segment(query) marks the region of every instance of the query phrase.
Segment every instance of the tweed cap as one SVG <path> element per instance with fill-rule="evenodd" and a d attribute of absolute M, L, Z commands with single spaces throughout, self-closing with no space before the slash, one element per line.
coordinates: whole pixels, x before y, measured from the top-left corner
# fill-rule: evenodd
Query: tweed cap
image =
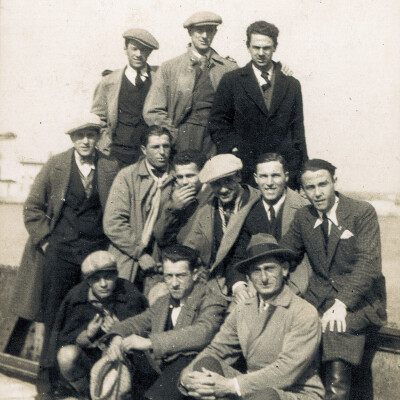
<path fill-rule="evenodd" d="M 184 24 L 183 23 L 184 28 L 189 28 L 193 26 L 205 26 L 207 25 L 216 26 L 222 23 L 222 18 L 218 15 L 212 12 L 205 11 L 201 11 L 194 14 L 186 20 Z"/>
<path fill-rule="evenodd" d="M 236 270 L 241 273 L 246 273 L 249 267 L 254 264 L 254 262 L 270 257 L 275 257 L 283 261 L 290 261 L 295 258 L 295 254 L 292 250 L 281 247 L 273 236 L 265 233 L 260 233 L 252 236 L 246 250 L 248 258 L 236 264 L 235 267 Z"/>
<path fill-rule="evenodd" d="M 243 168 L 242 161 L 237 157 L 232 154 L 221 154 L 213 157 L 207 161 L 200 173 L 199 176 L 201 183 L 207 183 L 212 182 L 217 180 L 234 174 Z"/>
<path fill-rule="evenodd" d="M 84 260 L 81 267 L 81 271 L 85 278 L 87 278 L 99 271 L 106 271 L 113 270 L 117 271 L 117 267 L 116 258 L 109 252 L 101 250 L 102 251 L 96 251 L 87 256 Z"/>
<path fill-rule="evenodd" d="M 66 131 L 66 135 L 71 135 L 80 131 L 82 131 L 88 129 L 88 128 L 98 130 L 96 131 L 100 132 L 101 125 L 101 121 L 99 117 L 95 114 L 91 113 L 89 113 L 82 115 L 78 115 L 73 123 L 69 123 L 69 126 L 73 126 L 73 128 Z"/>
<path fill-rule="evenodd" d="M 139 43 L 142 45 L 151 49 L 157 49 L 159 48 L 159 44 L 158 42 L 151 33 L 146 30 L 142 29 L 134 28 L 135 29 L 130 29 L 123 33 L 123 38 L 137 41 Z"/>

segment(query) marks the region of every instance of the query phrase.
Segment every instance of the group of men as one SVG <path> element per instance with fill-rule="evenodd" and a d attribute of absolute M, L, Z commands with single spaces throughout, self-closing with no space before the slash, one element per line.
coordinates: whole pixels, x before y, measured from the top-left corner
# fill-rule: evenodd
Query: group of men
<path fill-rule="evenodd" d="M 308 160 L 304 132 L 300 82 L 281 71 L 281 65 L 271 60 L 277 46 L 278 28 L 264 21 L 256 21 L 247 28 L 247 47 L 252 60 L 243 68 L 217 54 L 210 46 L 222 18 L 212 12 L 195 13 L 184 24 L 192 40 L 186 53 L 161 65 L 157 71 L 146 63 L 150 53 L 160 45 L 148 31 L 133 28 L 124 34 L 128 65 L 120 70 L 105 74 L 96 90 L 91 115 L 73 125 L 69 132 L 74 148 L 51 158 L 36 178 L 24 208 L 24 220 L 30 236 L 18 274 L 13 309 L 21 318 L 45 322 L 39 391 L 54 397 L 57 368 L 73 390 L 86 399 L 90 388 L 92 398 L 104 398 L 104 373 L 118 365 L 119 380 L 112 390 L 140 399 L 227 398 L 260 399 L 323 399 L 350 399 L 353 366 L 361 364 L 367 334 L 385 323 L 385 286 L 382 274 L 379 226 L 374 207 L 336 192 L 335 166 L 324 160 Z M 128 368 L 129 386 L 123 385 L 123 365 Z"/>

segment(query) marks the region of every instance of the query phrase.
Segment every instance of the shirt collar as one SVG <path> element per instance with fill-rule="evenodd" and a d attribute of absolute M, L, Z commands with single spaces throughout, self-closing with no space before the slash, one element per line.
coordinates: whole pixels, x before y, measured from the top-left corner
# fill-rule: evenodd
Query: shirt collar
<path fill-rule="evenodd" d="M 125 75 L 131 83 L 135 84 L 135 80 L 137 75 L 137 71 L 128 64 L 125 71 Z M 141 79 L 143 80 L 148 77 L 147 65 L 140 69 L 140 71 Z"/>
<path fill-rule="evenodd" d="M 95 170 L 95 157 L 93 156 L 92 160 L 88 162 L 82 160 L 82 158 L 76 150 L 74 150 L 74 155 L 77 166 L 81 173 L 86 177 L 89 175 L 92 170 Z"/>
<path fill-rule="evenodd" d="M 331 209 L 327 212 L 326 213 L 327 217 L 329 221 L 337 226 L 339 225 L 338 222 L 336 212 L 338 205 L 339 201 L 339 197 L 335 195 L 335 202 Z M 319 216 L 316 221 L 314 227 L 314 229 L 318 227 L 318 226 L 322 224 L 323 220 L 322 215 L 323 217 L 323 213 L 318 210 L 317 211 Z"/>
<path fill-rule="evenodd" d="M 264 85 L 266 83 L 264 79 L 261 76 L 262 71 L 255 67 L 253 63 L 252 62 L 252 67 L 257 80 L 258 81 L 260 86 Z M 273 62 L 270 68 L 267 70 L 269 78 L 271 80 L 274 69 L 274 65 Z"/>
<path fill-rule="evenodd" d="M 145 164 L 150 176 L 155 180 L 162 179 L 162 180 L 166 179 L 169 174 L 169 165 L 167 165 L 167 167 L 163 175 L 159 178 L 155 175 L 153 171 L 157 169 L 149 163 L 147 159 L 145 159 Z"/>
<path fill-rule="evenodd" d="M 278 214 L 285 201 L 286 197 L 286 189 L 283 194 L 279 200 L 273 205 L 274 210 L 276 215 Z M 263 199 L 263 203 L 266 210 L 269 212 L 270 205 Z"/>

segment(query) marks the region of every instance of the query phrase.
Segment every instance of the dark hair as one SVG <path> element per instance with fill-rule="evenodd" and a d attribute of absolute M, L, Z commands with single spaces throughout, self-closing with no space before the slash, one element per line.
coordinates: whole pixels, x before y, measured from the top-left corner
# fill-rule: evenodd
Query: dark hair
<path fill-rule="evenodd" d="M 170 138 L 169 139 L 172 146 L 172 136 L 170 132 L 167 128 L 156 125 L 151 125 L 153 126 L 148 127 L 142 134 L 140 138 L 140 142 L 142 146 L 147 146 L 149 139 L 150 136 L 154 135 L 155 136 L 159 136 L 166 135 Z"/>
<path fill-rule="evenodd" d="M 188 261 L 190 270 L 191 271 L 198 267 L 198 262 L 199 252 L 196 250 L 184 245 L 177 244 L 170 246 L 166 247 L 162 252 L 162 260 L 163 262 L 167 259 L 174 263 L 180 261 Z"/>
<path fill-rule="evenodd" d="M 311 171 L 326 170 L 329 172 L 333 180 L 335 173 L 336 167 L 327 161 L 320 159 L 310 159 L 312 160 L 305 161 L 300 171 L 300 179 L 306 171 Z"/>
<path fill-rule="evenodd" d="M 251 36 L 253 34 L 258 34 L 265 35 L 269 37 L 273 40 L 275 48 L 278 44 L 277 39 L 279 34 L 279 30 L 276 26 L 265 21 L 257 21 L 248 26 L 248 27 L 246 31 L 247 37 L 247 39 L 246 44 L 248 48 L 250 46 Z"/>
<path fill-rule="evenodd" d="M 194 149 L 188 149 L 190 150 L 185 150 L 178 152 L 175 156 L 173 160 L 173 166 L 180 165 L 187 165 L 191 163 L 195 163 L 199 171 L 202 169 L 205 163 L 206 159 L 205 155 L 199 151 Z"/>
<path fill-rule="evenodd" d="M 283 167 L 284 172 L 288 172 L 287 164 L 285 159 L 284 158 L 284 157 L 277 153 L 271 153 L 265 153 L 261 155 L 257 158 L 255 167 L 255 171 L 257 171 L 257 165 L 259 164 L 276 161 L 280 163 Z"/>

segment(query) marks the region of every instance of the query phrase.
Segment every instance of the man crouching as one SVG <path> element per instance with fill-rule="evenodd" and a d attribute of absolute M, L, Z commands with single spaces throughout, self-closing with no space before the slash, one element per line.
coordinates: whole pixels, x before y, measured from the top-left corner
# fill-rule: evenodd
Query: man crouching
<path fill-rule="evenodd" d="M 203 283 L 197 281 L 197 266 L 198 252 L 188 247 L 181 245 L 176 245 L 165 248 L 162 254 L 163 270 L 163 277 L 168 289 L 168 294 L 160 298 L 147 310 L 141 314 L 126 320 L 114 326 L 110 333 L 113 337 L 106 355 L 110 361 L 123 360 L 126 353 L 133 367 L 133 398 L 138 399 L 146 392 L 146 398 L 155 399 L 167 399 L 171 400 L 183 398 L 177 387 L 178 375 L 202 349 L 209 344 L 222 323 L 227 303 L 221 296 L 216 295 Z M 150 354 L 150 358 L 146 358 L 146 354 Z"/>
<path fill-rule="evenodd" d="M 273 236 L 263 233 L 253 235 L 247 248 L 247 259 L 235 265 L 238 271 L 245 274 L 257 292 L 256 296 L 238 303 L 226 319 L 219 332 L 212 341 L 183 372 L 180 381 L 182 392 L 197 399 L 236 398 L 251 400 L 316 400 L 324 398 L 324 390 L 314 362 L 314 358 L 318 349 L 321 333 L 319 318 L 316 309 L 304 300 L 292 293 L 285 283 L 285 279 L 289 271 L 288 263 L 294 256 L 293 252 L 279 246 Z M 242 354 L 246 361 L 247 371 L 243 374 L 232 367 Z"/>
<path fill-rule="evenodd" d="M 142 312 L 147 308 L 147 300 L 132 283 L 119 277 L 115 257 L 106 251 L 97 251 L 92 253 L 83 261 L 81 269 L 84 281 L 74 287 L 66 296 L 58 312 L 51 342 L 57 351 L 57 359 L 61 374 L 80 395 L 88 394 L 90 369 L 97 360 L 101 358 L 102 352 L 100 343 L 98 339 L 110 332 L 116 323 L 127 318 Z"/>

